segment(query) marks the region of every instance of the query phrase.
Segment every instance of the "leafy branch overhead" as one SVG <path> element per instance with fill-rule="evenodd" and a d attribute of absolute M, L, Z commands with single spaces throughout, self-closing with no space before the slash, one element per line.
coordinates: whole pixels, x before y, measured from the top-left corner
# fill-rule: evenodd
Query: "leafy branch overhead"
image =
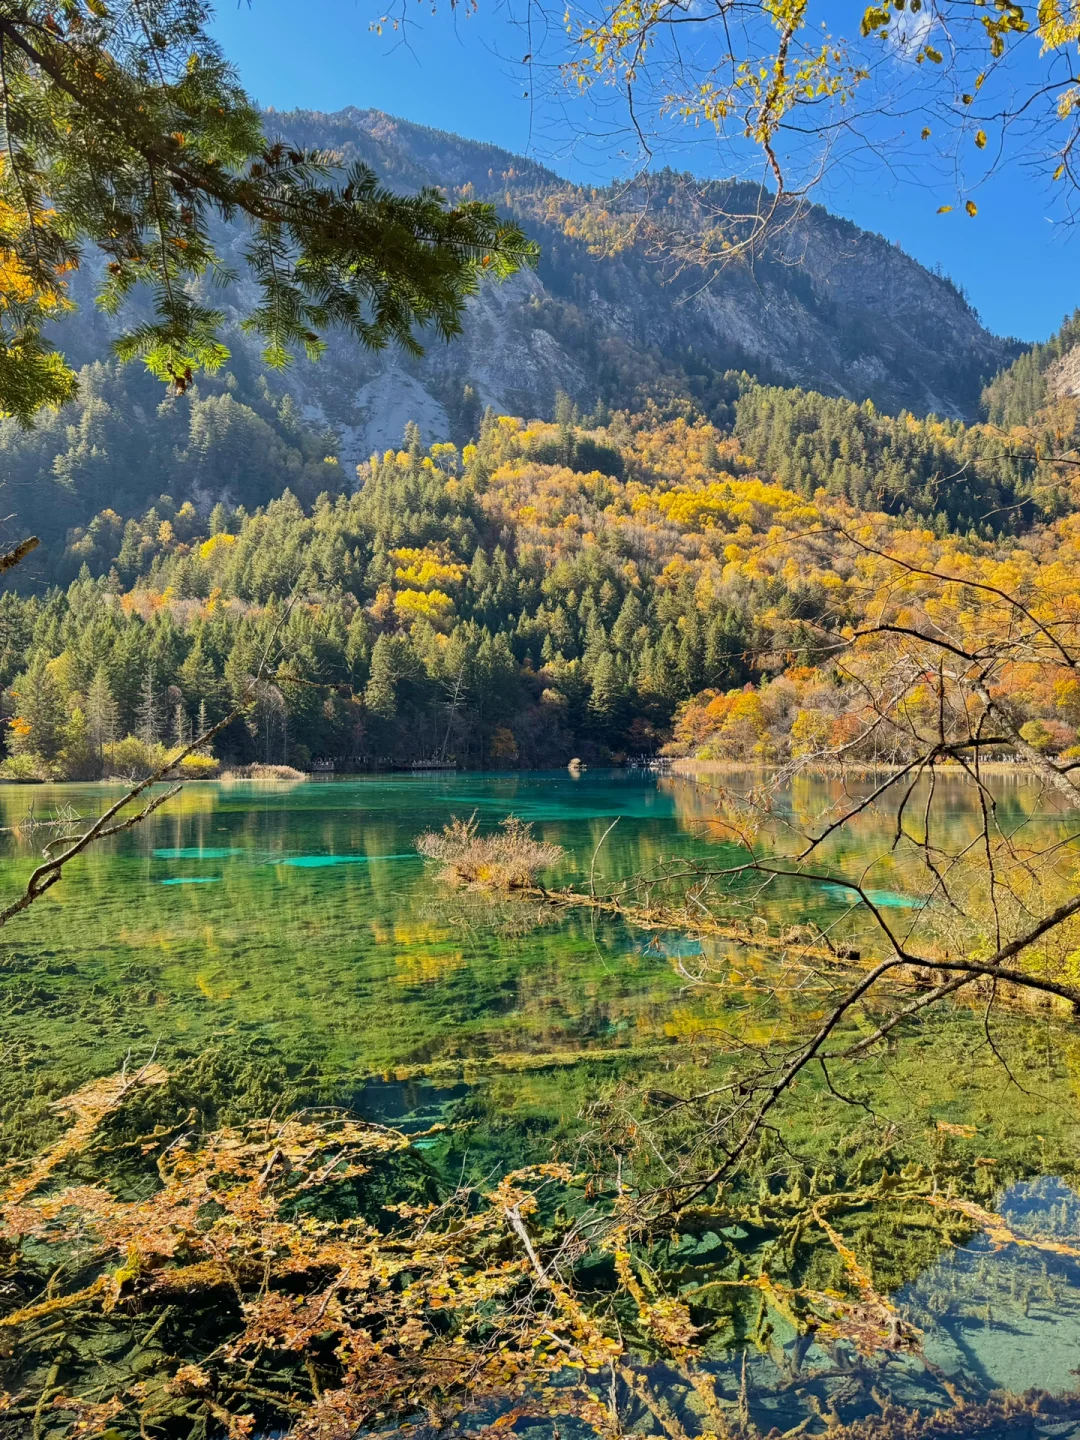
<path fill-rule="evenodd" d="M 207 301 L 203 281 L 221 284 L 234 278 L 215 247 L 214 225 L 241 218 L 250 226 L 242 260 L 258 286 L 258 300 L 241 323 L 263 338 L 265 362 L 280 369 L 298 347 L 317 357 L 327 327 L 341 327 L 369 349 L 395 342 L 417 353 L 416 329 L 428 327 L 445 339 L 457 333 L 464 304 L 484 273 L 503 278 L 534 259 L 535 248 L 515 225 L 500 221 L 492 206 L 472 201 L 453 207 L 435 190 L 393 195 L 363 163 L 343 170 L 333 153 L 300 150 L 267 141 L 258 113 L 205 28 L 210 11 L 196 0 L 59 0 L 0 6 L 0 409 L 26 423 L 44 405 L 60 405 L 74 394 L 77 379 L 43 332 L 71 306 L 66 279 L 96 247 L 106 259 L 97 304 L 115 316 L 140 285 L 152 294 L 152 313 L 123 332 L 115 347 L 123 359 L 141 357 L 153 374 L 183 392 L 197 370 L 216 371 L 229 354 L 219 338 L 224 314 Z"/>
<path fill-rule="evenodd" d="M 602 116 L 612 90 L 624 101 L 626 126 L 635 134 L 645 160 L 671 121 L 711 132 L 739 167 L 760 162 L 770 191 L 749 213 L 717 209 L 717 260 L 739 254 L 782 217 L 780 198 L 806 194 L 829 168 L 859 153 L 894 172 L 902 157 L 927 185 L 946 184 L 957 197 L 937 210 L 976 216 L 979 208 L 969 193 L 1008 158 L 1021 155 L 1060 185 L 1066 219 L 1075 219 L 1077 141 L 1080 137 L 1080 13 L 1070 0 L 1041 0 L 1040 4 L 978 0 L 873 0 L 844 16 L 833 7 L 806 0 L 579 0 L 565 10 L 572 52 L 566 71 L 580 92 L 605 92 L 596 112 Z"/>

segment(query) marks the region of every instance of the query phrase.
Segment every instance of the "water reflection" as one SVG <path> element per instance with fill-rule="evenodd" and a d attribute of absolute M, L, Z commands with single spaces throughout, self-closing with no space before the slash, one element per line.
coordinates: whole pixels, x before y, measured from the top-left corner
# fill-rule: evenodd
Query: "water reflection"
<path fill-rule="evenodd" d="M 518 901 L 495 904 L 445 889 L 411 847 L 416 833 L 475 811 L 486 826 L 519 814 L 567 853 L 552 883 L 611 885 L 639 872 L 662 872 L 676 856 L 720 867 L 746 860 L 712 792 L 684 779 L 592 770 L 576 780 L 561 774 L 362 777 L 281 788 L 255 784 L 190 786 L 145 824 L 86 855 L 40 908 L 4 936 L 18 947 L 20 974 L 37 965 L 54 980 L 35 1043 L 74 1069 L 80 1048 L 71 1042 L 88 986 L 118 1003 L 102 1005 L 97 1047 L 83 1056 L 87 1069 L 114 1062 L 143 1040 L 197 1044 L 231 1026 L 266 1038 L 284 1058 L 366 1073 L 506 1050 L 539 1052 L 620 1042 L 630 1048 L 678 1042 L 732 1022 L 765 1032 L 813 1001 L 781 974 L 769 949 L 637 932 L 607 916 L 559 915 Z M 894 818 L 881 806 L 866 810 L 820 857 L 842 879 L 856 874 L 875 902 L 920 925 L 926 866 L 894 841 Z M 709 894 L 714 911 L 746 916 L 751 902 L 775 924 L 811 922 L 840 942 L 862 947 L 866 910 L 843 885 L 785 877 L 762 886 L 758 875 Z M 777 832 L 829 816 L 855 793 L 835 779 L 802 777 L 774 801 Z M 1066 822 L 1039 791 L 1002 782 L 997 805 L 1014 834 L 1059 835 Z M 978 829 L 974 787 L 951 778 L 939 783 L 940 840 L 962 847 Z M 39 847 L 33 836 L 6 834 L 0 842 L 0 888 L 11 894 L 35 863 Z M 106 787 L 60 786 L 35 791 L 37 814 L 70 805 L 89 815 L 113 797 Z M 160 1003 L 151 1024 L 122 1004 L 126 974 L 147 972 Z M 26 790 L 0 785 L 0 819 L 9 826 L 26 813 Z"/>
<path fill-rule="evenodd" d="M 1055 1394 L 1075 1390 L 1080 1362 L 1080 1195 L 1056 1176 L 1045 1176 L 1010 1186 L 998 1202 L 998 1211 L 1028 1245 L 1009 1244 L 997 1249 L 985 1235 L 946 1255 L 896 1298 L 910 1319 L 925 1331 L 925 1356 L 949 1379 L 965 1378 L 979 1383 L 985 1390 L 1004 1389 L 1020 1392 L 1032 1386 Z"/>
<path fill-rule="evenodd" d="M 1080 1352 L 1080 1249 L 1075 1244 L 1080 1195 L 1055 1176 L 1010 1185 L 999 1199 L 999 1209 L 1022 1241 L 995 1247 L 982 1236 L 944 1255 L 892 1297 L 901 1317 L 919 1331 L 911 1349 L 861 1354 L 851 1343 L 799 1333 L 773 1308 L 766 1327 L 759 1322 L 752 1346 L 727 1351 L 704 1366 L 719 1402 L 766 1434 L 816 1432 L 867 1437 L 911 1434 L 1069 1437 L 1080 1432 L 1080 1398 L 1077 1366 Z M 683 1241 L 675 1252 L 684 1263 L 701 1265 L 723 1255 L 722 1239 L 747 1241 L 747 1231 L 738 1226 Z M 687 1404 L 685 1376 L 661 1365 L 650 1372 L 652 1386 L 676 1409 Z M 912 1425 L 913 1415 L 925 1417 L 926 1431 Z"/>

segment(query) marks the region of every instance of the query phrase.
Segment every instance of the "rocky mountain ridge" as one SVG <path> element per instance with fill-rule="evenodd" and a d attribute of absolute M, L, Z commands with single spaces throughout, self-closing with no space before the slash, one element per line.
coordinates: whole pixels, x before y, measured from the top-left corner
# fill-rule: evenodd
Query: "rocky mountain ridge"
<path fill-rule="evenodd" d="M 1046 380 L 1048 392 L 1055 398 L 1080 398 L 1080 343 L 1077 343 L 1052 365 L 1047 373 Z"/>
<path fill-rule="evenodd" d="M 298 360 L 282 381 L 312 425 L 334 429 L 346 467 L 399 440 L 406 421 L 415 419 L 426 439 L 463 438 L 488 404 L 500 412 L 550 418 L 559 389 L 588 411 L 600 404 L 638 409 L 650 399 L 691 397 L 705 413 L 721 420 L 730 396 L 719 378 L 728 370 L 874 404 L 884 412 L 973 416 L 982 384 L 1017 353 L 1018 347 L 989 333 L 953 282 L 922 267 L 897 247 L 815 206 L 792 212 L 756 256 L 709 272 L 684 257 L 715 231 L 721 213 L 753 213 L 763 194 L 754 187 L 729 183 L 702 184 L 670 172 L 653 175 L 645 187 L 601 190 L 572 185 L 548 169 L 499 149 L 366 110 L 348 109 L 332 114 L 303 111 L 267 114 L 267 131 L 297 144 L 335 151 L 344 161 L 365 160 L 395 189 L 439 185 L 451 196 L 485 198 L 519 219 L 542 246 L 539 268 L 501 285 L 486 285 L 470 304 L 462 335 L 447 346 L 433 339 L 420 361 L 390 351 L 370 355 L 338 336 L 318 365 Z M 104 358 L 109 338 L 107 322 L 86 304 L 57 338 L 77 363 Z M 223 236 L 223 250 L 239 261 L 244 236 L 239 229 Z M 225 301 L 236 319 L 247 296 L 242 283 Z M 230 345 L 251 351 L 251 343 L 231 325 Z"/>

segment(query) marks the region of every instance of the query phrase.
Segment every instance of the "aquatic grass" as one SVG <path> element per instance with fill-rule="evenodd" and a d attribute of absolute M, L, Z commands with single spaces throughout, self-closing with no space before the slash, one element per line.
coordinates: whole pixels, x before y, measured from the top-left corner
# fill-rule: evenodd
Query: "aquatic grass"
<path fill-rule="evenodd" d="M 223 773 L 220 778 L 224 783 L 253 780 L 264 780 L 302 782 L 308 780 L 308 774 L 289 765 L 255 763 L 247 765 L 233 767 Z"/>
<path fill-rule="evenodd" d="M 487 889 L 524 889 L 534 886 L 540 872 L 557 864 L 565 853 L 562 846 L 538 840 L 533 836 L 532 825 L 510 815 L 502 822 L 497 832 L 481 836 L 475 812 L 467 821 L 455 817 L 439 832 L 426 831 L 415 840 L 416 850 L 424 857 L 441 861 L 444 866 L 444 875 L 456 882 Z"/>

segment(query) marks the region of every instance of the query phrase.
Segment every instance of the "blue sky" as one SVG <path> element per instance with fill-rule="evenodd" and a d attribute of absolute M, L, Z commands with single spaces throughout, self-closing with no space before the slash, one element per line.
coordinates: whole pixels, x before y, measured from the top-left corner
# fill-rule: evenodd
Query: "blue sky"
<path fill-rule="evenodd" d="M 531 41 L 498 0 L 482 0 L 476 14 L 412 4 L 405 39 L 387 29 L 380 37 L 370 28 L 381 12 L 362 0 L 322 0 L 304 7 L 291 0 L 242 0 L 219 11 L 214 28 L 251 94 L 263 105 L 284 109 L 300 107 L 332 111 L 351 105 L 368 107 L 533 156 L 574 181 L 598 183 L 627 174 L 634 160 L 620 134 L 601 135 L 592 117 L 571 97 L 563 99 L 554 75 L 529 73 L 519 62 L 528 49 L 544 54 L 544 36 L 534 33 Z M 936 175 L 931 183 L 909 164 L 899 175 L 866 158 L 833 171 L 815 197 L 835 211 L 896 242 L 927 266 L 940 265 L 966 292 L 990 329 L 1030 341 L 1047 337 L 1080 302 L 1080 238 L 1053 219 L 1048 179 L 1013 161 L 978 189 L 978 218 L 969 220 L 958 205 L 950 214 L 937 215 L 938 205 L 955 201 Z M 685 137 L 657 157 L 709 177 L 729 174 L 732 162 L 710 144 Z"/>

